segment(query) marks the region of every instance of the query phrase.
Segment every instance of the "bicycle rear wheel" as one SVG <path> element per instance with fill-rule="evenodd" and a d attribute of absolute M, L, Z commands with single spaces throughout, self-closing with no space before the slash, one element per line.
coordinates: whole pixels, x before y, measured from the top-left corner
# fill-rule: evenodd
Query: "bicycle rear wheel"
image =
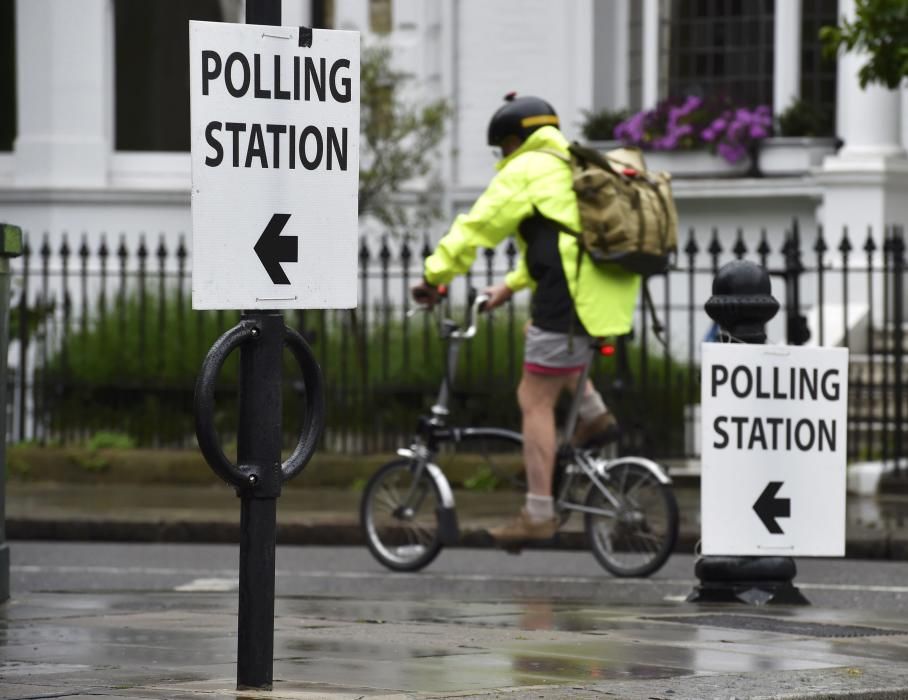
<path fill-rule="evenodd" d="M 619 460 L 607 469 L 606 485 L 618 504 L 617 508 L 594 483 L 590 485 L 584 505 L 597 511 L 585 513 L 585 525 L 589 543 L 595 557 L 606 570 L 618 577 L 646 577 L 661 568 L 673 550 L 678 535 L 678 509 L 676 500 L 670 486 L 659 481 L 649 469 L 635 462 Z"/>
<path fill-rule="evenodd" d="M 393 571 L 417 571 L 432 562 L 442 548 L 438 527 L 437 510 L 442 503 L 438 488 L 425 469 L 420 470 L 417 462 L 407 459 L 399 459 L 385 464 L 371 477 L 364 490 L 360 508 L 361 526 L 370 552 L 382 564 Z"/>

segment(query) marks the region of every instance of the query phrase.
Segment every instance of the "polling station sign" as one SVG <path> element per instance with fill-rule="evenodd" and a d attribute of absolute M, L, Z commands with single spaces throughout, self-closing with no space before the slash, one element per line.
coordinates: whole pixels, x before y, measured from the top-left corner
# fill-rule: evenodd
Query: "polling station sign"
<path fill-rule="evenodd" d="M 845 539 L 847 381 L 848 349 L 714 343 L 702 344 L 701 391 L 702 447 L 701 497 L 702 554 L 710 555 L 739 555 L 844 556 Z"/>
<path fill-rule="evenodd" d="M 222 309 L 353 308 L 356 304 L 358 214 L 360 42 L 358 32 L 190 21 L 190 41 L 193 258 L 193 309 Z"/>

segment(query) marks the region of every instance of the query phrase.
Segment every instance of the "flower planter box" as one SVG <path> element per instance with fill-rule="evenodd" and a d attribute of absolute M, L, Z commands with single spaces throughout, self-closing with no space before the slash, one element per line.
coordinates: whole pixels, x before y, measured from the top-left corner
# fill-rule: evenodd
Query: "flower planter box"
<path fill-rule="evenodd" d="M 750 158 L 745 158 L 736 163 L 730 163 L 720 156 L 712 154 L 705 150 L 692 150 L 688 151 L 653 151 L 644 153 L 648 169 L 669 172 L 674 178 L 697 177 L 738 177 L 746 175 L 750 169 Z"/>
<path fill-rule="evenodd" d="M 758 172 L 764 176 L 794 176 L 808 173 L 812 168 L 821 166 L 824 158 L 835 153 L 837 141 L 833 138 L 772 137 L 761 141 L 758 152 Z M 644 155 L 648 169 L 669 171 L 674 177 L 724 177 L 747 176 L 751 170 L 750 158 L 732 164 L 706 150 L 688 150 L 684 151 L 645 151 Z M 587 144 L 602 151 L 606 151 L 621 147 L 621 143 L 617 141 L 600 141 Z"/>
<path fill-rule="evenodd" d="M 777 137 L 763 140 L 760 145 L 758 163 L 760 171 L 767 176 L 788 176 L 805 174 L 812 168 L 820 166 L 826 156 L 834 154 L 836 149 L 836 138 L 817 138 Z"/>
<path fill-rule="evenodd" d="M 674 178 L 699 177 L 739 177 L 747 174 L 751 166 L 749 158 L 745 158 L 737 163 L 730 163 L 720 156 L 715 155 L 705 150 L 653 151 L 644 151 L 644 157 L 648 169 L 656 171 L 668 171 Z M 587 144 L 601 151 L 607 151 L 620 148 L 622 144 L 617 141 L 600 141 Z"/>

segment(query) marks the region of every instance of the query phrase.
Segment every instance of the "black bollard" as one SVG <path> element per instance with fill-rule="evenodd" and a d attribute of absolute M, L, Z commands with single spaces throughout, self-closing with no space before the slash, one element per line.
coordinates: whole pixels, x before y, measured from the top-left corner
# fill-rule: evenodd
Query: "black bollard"
<path fill-rule="evenodd" d="M 777 556 L 765 557 L 703 556 L 695 563 L 695 574 L 701 582 L 688 597 L 687 602 L 710 603 L 739 602 L 750 604 L 776 604 L 805 605 L 810 603 L 793 583 L 796 573 L 796 566 L 793 558 Z M 766 341 L 765 324 L 778 313 L 779 303 L 772 295 L 769 274 L 764 268 L 748 261 L 733 261 L 723 266 L 718 272 L 713 283 L 713 295 L 705 305 L 706 313 L 720 325 L 720 341 L 762 344 Z"/>
<path fill-rule="evenodd" d="M 10 569 L 10 556 L 5 534 L 6 431 L 7 381 L 7 354 L 9 330 L 10 273 L 9 258 L 20 256 L 23 250 L 22 230 L 16 226 L 0 223 L 0 404 L 4 409 L 0 415 L 0 603 L 6 602 L 10 595 L 9 577 Z"/>

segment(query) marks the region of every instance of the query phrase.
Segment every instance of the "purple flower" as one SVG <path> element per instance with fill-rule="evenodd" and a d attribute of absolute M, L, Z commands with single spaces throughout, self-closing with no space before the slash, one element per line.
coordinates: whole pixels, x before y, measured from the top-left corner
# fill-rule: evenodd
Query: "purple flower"
<path fill-rule="evenodd" d="M 745 147 L 739 144 L 726 143 L 724 142 L 717 145 L 717 151 L 728 163 L 735 163 L 740 161 L 747 155 L 747 151 Z"/>
<path fill-rule="evenodd" d="M 616 127 L 615 136 L 626 143 L 646 149 L 661 150 L 674 150 L 698 147 L 704 143 L 731 163 L 746 157 L 752 144 L 768 136 L 772 129 L 772 114 L 768 105 L 761 105 L 752 109 L 733 106 L 727 100 L 705 99 L 694 96 L 687 96 L 681 99 L 663 100 L 654 109 L 641 111 L 633 115 Z"/>

